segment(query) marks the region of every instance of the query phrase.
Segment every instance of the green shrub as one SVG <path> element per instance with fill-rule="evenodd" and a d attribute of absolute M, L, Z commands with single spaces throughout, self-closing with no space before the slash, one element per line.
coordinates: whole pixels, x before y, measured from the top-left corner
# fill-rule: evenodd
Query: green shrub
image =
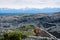
<path fill-rule="evenodd" d="M 0 36 L 0 40 L 4 40 L 4 39 L 3 35 L 1 38 Z"/>
<path fill-rule="evenodd" d="M 22 33 L 18 31 L 14 31 L 14 32 L 5 33 L 4 36 L 4 40 L 21 40 L 26 37 L 28 36 L 22 34 Z"/>
<path fill-rule="evenodd" d="M 23 25 L 18 25 L 19 29 L 22 30 L 20 29 L 25 30 L 23 29 L 28 30 L 33 30 L 35 28 L 34 25 L 29 25 L 21 26 Z"/>

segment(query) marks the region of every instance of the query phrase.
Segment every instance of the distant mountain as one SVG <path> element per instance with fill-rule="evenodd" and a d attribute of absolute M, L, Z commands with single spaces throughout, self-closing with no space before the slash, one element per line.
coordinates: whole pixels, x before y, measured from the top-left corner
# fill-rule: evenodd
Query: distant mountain
<path fill-rule="evenodd" d="M 12 15 L 17 14 L 30 14 L 43 13 L 51 13 L 60 12 L 60 8 L 45 8 L 41 9 L 33 8 L 26 8 L 18 9 L 14 9 L 4 8 L 0 8 L 0 15 L 5 15 L 7 12 L 8 16 L 10 14 L 14 14 Z"/>

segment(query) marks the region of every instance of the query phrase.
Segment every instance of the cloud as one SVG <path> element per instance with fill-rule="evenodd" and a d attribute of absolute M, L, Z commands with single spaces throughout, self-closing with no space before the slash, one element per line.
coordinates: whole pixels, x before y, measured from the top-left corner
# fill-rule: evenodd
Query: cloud
<path fill-rule="evenodd" d="M 57 7 L 58 8 L 59 7 L 60 9 L 60 0 L 0 0 L 0 7 L 4 7 L 13 8 L 23 8 L 27 7 L 32 8 L 39 8 L 52 7 Z"/>

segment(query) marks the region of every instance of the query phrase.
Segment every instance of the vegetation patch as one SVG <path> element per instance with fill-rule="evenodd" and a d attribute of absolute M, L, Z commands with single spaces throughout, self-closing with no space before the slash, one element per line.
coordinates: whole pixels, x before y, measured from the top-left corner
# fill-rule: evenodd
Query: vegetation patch
<path fill-rule="evenodd" d="M 34 30 L 33 27 L 32 27 L 28 25 L 26 25 L 25 27 L 26 31 L 25 29 L 24 31 L 22 27 L 24 26 L 20 26 L 19 29 L 20 30 L 12 30 L 14 31 L 4 33 L 0 39 L 1 40 L 21 40 L 29 36 L 34 36 L 35 34 L 33 30 Z M 21 31 L 21 29 L 22 29 L 22 30 Z"/>

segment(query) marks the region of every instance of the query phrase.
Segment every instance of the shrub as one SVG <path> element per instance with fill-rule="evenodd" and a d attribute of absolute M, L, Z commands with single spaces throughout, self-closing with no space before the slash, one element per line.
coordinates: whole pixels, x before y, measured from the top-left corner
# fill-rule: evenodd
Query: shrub
<path fill-rule="evenodd" d="M 4 40 L 4 36 L 2 35 L 0 35 L 0 40 Z"/>
<path fill-rule="evenodd" d="M 22 34 L 21 32 L 17 31 L 13 32 L 5 33 L 4 36 L 4 40 L 21 40 L 26 37 L 28 36 Z"/>

